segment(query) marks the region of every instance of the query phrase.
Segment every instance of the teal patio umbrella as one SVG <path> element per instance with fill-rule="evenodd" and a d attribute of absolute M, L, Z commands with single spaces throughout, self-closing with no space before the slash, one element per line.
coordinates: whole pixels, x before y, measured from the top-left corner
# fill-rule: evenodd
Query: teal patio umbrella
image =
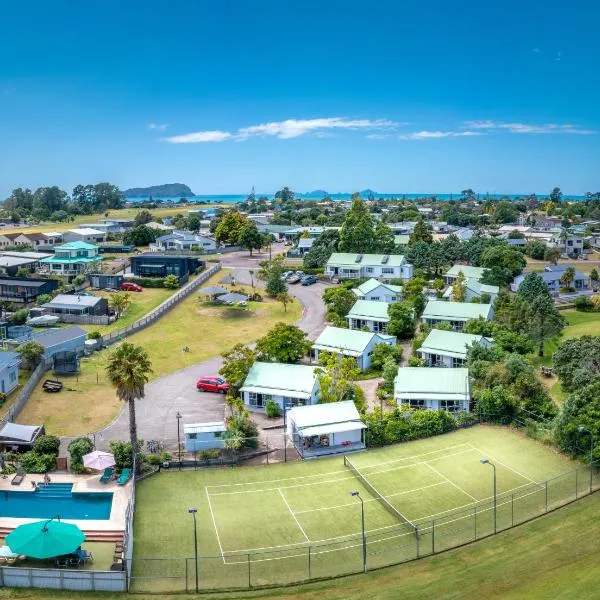
<path fill-rule="evenodd" d="M 75 525 L 61 522 L 58 516 L 52 519 L 20 525 L 5 538 L 5 542 L 14 553 L 21 554 L 34 558 L 42 559 L 55 557 L 74 552 L 85 541 L 85 534 Z"/>

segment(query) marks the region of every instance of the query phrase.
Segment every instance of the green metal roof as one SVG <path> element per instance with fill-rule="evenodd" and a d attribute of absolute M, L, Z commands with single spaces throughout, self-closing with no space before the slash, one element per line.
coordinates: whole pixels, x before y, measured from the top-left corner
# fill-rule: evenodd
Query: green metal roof
<path fill-rule="evenodd" d="M 328 260 L 328 264 L 335 265 L 354 266 L 358 269 L 363 266 L 399 267 L 406 263 L 404 255 L 392 254 L 388 255 L 378 254 L 339 253 L 333 253 Z M 386 255 L 388 260 L 383 262 Z M 357 262 L 359 256 L 363 257 Z"/>
<path fill-rule="evenodd" d="M 396 398 L 401 400 L 413 398 L 420 399 L 436 397 L 440 399 L 466 399 L 469 395 L 469 372 L 467 368 L 436 368 L 400 367 L 394 383 L 394 394 Z"/>
<path fill-rule="evenodd" d="M 445 320 L 465 320 L 476 319 L 482 317 L 489 320 L 492 310 L 492 304 L 480 304 L 440 301 L 438 300 L 432 300 L 428 302 L 422 315 L 422 319 Z"/>
<path fill-rule="evenodd" d="M 421 347 L 417 352 L 425 352 L 431 354 L 441 354 L 455 358 L 460 358 L 465 359 L 468 347 L 476 343 L 480 343 L 484 340 L 489 339 L 479 335 L 467 334 L 463 333 L 437 330 L 439 329 L 433 329 L 426 338 Z"/>
<path fill-rule="evenodd" d="M 360 299 L 355 302 L 347 316 L 349 318 L 372 320 L 388 322 L 389 320 L 388 309 L 389 303 L 379 301 L 361 300 Z"/>
<path fill-rule="evenodd" d="M 381 286 L 385 288 L 394 293 L 399 294 L 402 292 L 402 286 L 392 285 L 380 282 L 376 279 L 372 278 L 362 284 L 353 289 L 353 292 L 358 295 L 366 295 Z"/>
<path fill-rule="evenodd" d="M 270 393 L 276 395 L 294 395 L 299 393 L 310 396 L 315 384 L 317 367 L 305 365 L 259 362 L 255 362 L 245 380 L 241 391 L 254 391 L 258 389 L 263 393 Z"/>
<path fill-rule="evenodd" d="M 392 339 L 394 336 L 384 335 L 370 332 L 366 332 L 330 326 L 327 326 L 314 343 L 313 348 L 317 347 L 320 350 L 328 351 L 341 350 L 347 351 L 348 354 L 352 353 L 356 355 L 361 355 L 367 347 L 374 337 L 380 339 L 380 341 Z"/>
<path fill-rule="evenodd" d="M 481 279 L 486 269 L 478 267 L 467 265 L 454 264 L 446 273 L 445 276 L 456 277 L 461 271 L 464 275 L 466 279 Z"/>
<path fill-rule="evenodd" d="M 394 236 L 394 243 L 397 245 L 408 245 L 409 241 L 410 235 L 406 234 L 399 234 Z"/>

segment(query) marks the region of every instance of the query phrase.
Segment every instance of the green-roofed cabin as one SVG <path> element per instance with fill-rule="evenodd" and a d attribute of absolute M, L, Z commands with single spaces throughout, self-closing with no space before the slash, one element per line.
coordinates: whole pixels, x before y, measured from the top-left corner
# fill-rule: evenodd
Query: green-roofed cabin
<path fill-rule="evenodd" d="M 361 330 L 365 328 L 372 332 L 379 333 L 386 333 L 389 320 L 388 309 L 389 305 L 387 302 L 368 300 L 357 300 L 350 310 L 346 318 L 348 319 L 350 329 L 357 330 Z"/>
<path fill-rule="evenodd" d="M 475 344 L 481 344 L 485 346 L 491 345 L 493 341 L 491 338 L 487 338 L 481 335 L 477 335 L 433 329 L 429 334 L 417 352 L 425 362 L 426 366 L 431 367 L 459 368 L 464 366 L 466 362 L 467 354 L 468 349 Z"/>
<path fill-rule="evenodd" d="M 372 278 L 362 284 L 351 290 L 359 300 L 380 301 L 391 303 L 402 300 L 402 286 L 394 285 L 380 282 L 376 279 Z"/>
<path fill-rule="evenodd" d="M 473 319 L 477 319 L 481 317 L 489 321 L 493 319 L 493 306 L 490 304 L 478 304 L 459 302 L 451 302 L 436 300 L 430 300 L 426 306 L 424 311 L 421 317 L 423 322 L 432 327 L 441 322 L 449 322 L 454 331 L 462 331 L 468 321 Z"/>

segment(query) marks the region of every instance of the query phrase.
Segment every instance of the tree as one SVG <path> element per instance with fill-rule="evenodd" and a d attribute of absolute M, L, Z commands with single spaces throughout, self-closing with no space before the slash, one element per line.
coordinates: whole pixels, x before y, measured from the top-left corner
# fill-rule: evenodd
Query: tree
<path fill-rule="evenodd" d="M 456 302 L 466 302 L 467 292 L 466 279 L 462 271 L 460 271 L 452 287 L 452 300 Z"/>
<path fill-rule="evenodd" d="M 549 195 L 550 200 L 555 203 L 559 204 L 562 198 L 562 193 L 559 187 L 554 187 L 550 194 Z"/>
<path fill-rule="evenodd" d="M 557 247 L 546 247 L 544 254 L 544 260 L 548 261 L 556 265 L 562 254 L 562 251 Z"/>
<path fill-rule="evenodd" d="M 271 261 L 270 265 L 265 266 L 261 265 L 261 270 L 258 277 L 263 277 L 266 273 L 266 291 L 269 296 L 275 298 L 280 294 L 287 292 L 287 284 L 282 280 L 283 268 L 283 259 L 278 257 L 277 257 Z"/>
<path fill-rule="evenodd" d="M 400 346 L 392 345 L 384 343 L 378 343 L 373 349 L 371 357 L 371 366 L 373 369 L 380 370 L 382 369 L 387 358 L 391 357 L 394 361 L 396 365 L 399 363 L 402 357 L 402 347 Z"/>
<path fill-rule="evenodd" d="M 517 294 L 521 298 L 530 304 L 538 297 L 542 296 L 551 297 L 548 287 L 542 278 L 538 273 L 533 272 L 527 274 L 519 286 Z"/>
<path fill-rule="evenodd" d="M 230 395 L 236 397 L 256 359 L 256 352 L 243 344 L 237 343 L 232 349 L 221 354 L 223 360 L 223 364 L 219 372 L 227 381 L 230 386 Z"/>
<path fill-rule="evenodd" d="M 187 229 L 193 232 L 198 232 L 200 229 L 201 225 L 201 221 L 199 217 L 195 215 L 193 215 L 188 217 L 187 222 Z"/>
<path fill-rule="evenodd" d="M 494 246 L 486 249 L 481 256 L 481 266 L 487 269 L 482 279 L 483 283 L 501 286 L 510 283 L 516 276 L 522 272 L 527 263 L 521 252 L 505 244 Z"/>
<path fill-rule="evenodd" d="M 589 384 L 600 380 L 600 336 L 585 335 L 581 337 L 565 340 L 553 354 L 553 366 L 555 374 L 559 377 L 563 390 L 570 392 Z"/>
<path fill-rule="evenodd" d="M 22 267 L 18 269 L 16 273 L 16 277 L 21 279 L 28 278 L 31 273 L 29 269 Z"/>
<path fill-rule="evenodd" d="M 525 254 L 536 260 L 544 260 L 546 253 L 547 247 L 542 241 L 538 240 L 532 240 L 527 243 L 525 247 Z"/>
<path fill-rule="evenodd" d="M 410 338 L 414 334 L 415 326 L 415 319 L 414 310 L 410 303 L 406 301 L 389 305 L 388 309 L 389 321 L 387 327 L 387 333 L 402 339 Z"/>
<path fill-rule="evenodd" d="M 109 305 L 114 309 L 117 314 L 118 319 L 127 309 L 131 303 L 131 293 L 125 292 L 119 292 L 110 294 L 109 299 Z"/>
<path fill-rule="evenodd" d="M 236 210 L 229 210 L 223 217 L 217 226 L 215 232 L 215 239 L 221 243 L 231 245 L 236 245 L 239 243 L 242 231 L 248 220 Z"/>
<path fill-rule="evenodd" d="M 382 221 L 378 221 L 374 233 L 374 248 L 376 252 L 383 254 L 389 254 L 393 252 L 395 247 L 395 236 L 393 230 Z"/>
<path fill-rule="evenodd" d="M 461 191 L 461 199 L 465 201 L 472 200 L 474 200 L 476 196 L 475 192 L 470 188 L 468 188 Z"/>
<path fill-rule="evenodd" d="M 256 350 L 261 360 L 286 363 L 295 363 L 307 355 L 311 347 L 311 343 L 306 338 L 306 333 L 294 325 L 290 325 L 283 323 L 277 323 L 266 335 L 258 340 L 256 344 Z"/>
<path fill-rule="evenodd" d="M 353 199 L 351 206 L 346 215 L 340 233 L 339 250 L 343 252 L 366 253 L 372 251 L 375 245 L 375 241 L 373 225 L 373 220 L 370 214 L 367 205 L 357 194 Z"/>
<path fill-rule="evenodd" d="M 136 246 L 146 246 L 155 241 L 158 235 L 157 231 L 144 225 L 140 225 L 125 232 L 123 236 L 123 244 L 130 244 Z"/>
<path fill-rule="evenodd" d="M 538 296 L 531 304 L 530 338 L 538 344 L 538 356 L 544 357 L 544 348 L 545 342 L 558 336 L 566 324 L 565 320 L 561 315 L 551 298 L 547 296 Z"/>
<path fill-rule="evenodd" d="M 415 244 L 418 242 L 422 242 L 431 243 L 433 240 L 432 231 L 432 227 L 428 224 L 421 218 L 416 224 L 412 232 L 409 237 L 409 245 Z"/>
<path fill-rule="evenodd" d="M 260 250 L 263 244 L 263 240 L 261 235 L 259 232 L 255 223 L 248 220 L 241 230 L 239 240 L 239 244 L 243 247 L 249 250 L 251 257 L 253 249 Z"/>
<path fill-rule="evenodd" d="M 45 349 L 42 345 L 35 341 L 29 341 L 18 346 L 17 351 L 21 356 L 25 364 L 31 369 L 35 368 L 40 363 L 41 359 L 45 352 Z"/>
<path fill-rule="evenodd" d="M 506 200 L 502 200 L 495 206 L 493 216 L 495 223 L 500 224 L 509 223 L 513 223 L 517 220 L 518 212 L 515 204 L 510 201 Z"/>
<path fill-rule="evenodd" d="M 175 289 L 179 287 L 179 277 L 173 274 L 169 274 L 164 278 L 163 283 L 163 287 L 169 289 Z"/>
<path fill-rule="evenodd" d="M 84 468 L 83 461 L 83 456 L 93 450 L 93 445 L 90 439 L 86 437 L 80 437 L 74 439 L 69 443 L 67 448 L 70 456 L 70 463 L 71 469 L 77 472 L 82 472 Z"/>
<path fill-rule="evenodd" d="M 477 400 L 477 411 L 482 418 L 488 421 L 505 424 L 510 423 L 516 414 L 518 409 L 518 404 L 517 400 L 513 394 L 503 386 L 496 386 L 492 388 L 484 390 L 479 396 Z"/>
<path fill-rule="evenodd" d="M 592 288 L 595 292 L 598 288 L 600 279 L 600 276 L 597 269 L 593 268 L 590 272 L 590 279 Z"/>
<path fill-rule="evenodd" d="M 575 278 L 575 270 L 573 267 L 569 267 L 564 270 L 560 278 L 560 285 L 564 288 L 568 289 L 572 287 L 573 282 Z"/>
<path fill-rule="evenodd" d="M 141 209 L 135 216 L 134 221 L 135 226 L 145 225 L 150 222 L 154 220 L 152 215 L 149 210 L 145 209 Z"/>
<path fill-rule="evenodd" d="M 152 372 L 151 362 L 146 351 L 140 346 L 127 342 L 122 342 L 114 351 L 109 354 L 106 369 L 107 375 L 111 383 L 115 388 L 118 398 L 127 404 L 129 409 L 129 431 L 132 450 L 132 459 L 138 473 L 140 469 L 139 450 L 136 419 L 136 400 L 145 397 L 145 384 L 149 381 L 149 376 Z"/>
<path fill-rule="evenodd" d="M 309 251 L 303 256 L 303 266 L 306 268 L 322 268 L 327 262 L 333 252 L 337 250 L 339 239 L 339 232 L 336 230 L 328 229 L 318 236 L 315 240 Z"/>
<path fill-rule="evenodd" d="M 357 366 L 355 358 L 350 357 L 346 357 L 341 354 L 322 352 L 319 357 L 323 369 L 317 372 L 317 376 L 320 386 L 321 394 L 320 403 L 329 403 L 338 402 L 346 400 L 355 399 L 354 388 L 354 383 L 360 372 Z"/>
<path fill-rule="evenodd" d="M 275 193 L 275 198 L 281 200 L 282 203 L 285 203 L 293 201 L 295 196 L 294 192 L 290 190 L 286 185 L 285 187 Z"/>
<path fill-rule="evenodd" d="M 277 301 L 281 302 L 284 308 L 284 312 L 287 312 L 287 305 L 292 303 L 294 302 L 294 298 L 286 291 L 279 294 L 276 296 Z"/>
<path fill-rule="evenodd" d="M 345 317 L 353 306 L 357 299 L 356 295 L 346 287 L 340 286 L 339 287 L 327 288 L 323 294 L 323 300 L 327 307 L 328 311 L 332 311 L 336 313 L 341 317 Z"/>

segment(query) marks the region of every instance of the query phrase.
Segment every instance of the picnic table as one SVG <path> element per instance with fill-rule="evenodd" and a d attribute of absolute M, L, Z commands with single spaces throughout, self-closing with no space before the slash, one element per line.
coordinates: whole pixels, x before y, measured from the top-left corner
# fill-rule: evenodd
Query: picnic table
<path fill-rule="evenodd" d="M 552 377 L 553 373 L 552 368 L 550 367 L 541 366 L 541 372 L 543 376 L 548 377 Z"/>

